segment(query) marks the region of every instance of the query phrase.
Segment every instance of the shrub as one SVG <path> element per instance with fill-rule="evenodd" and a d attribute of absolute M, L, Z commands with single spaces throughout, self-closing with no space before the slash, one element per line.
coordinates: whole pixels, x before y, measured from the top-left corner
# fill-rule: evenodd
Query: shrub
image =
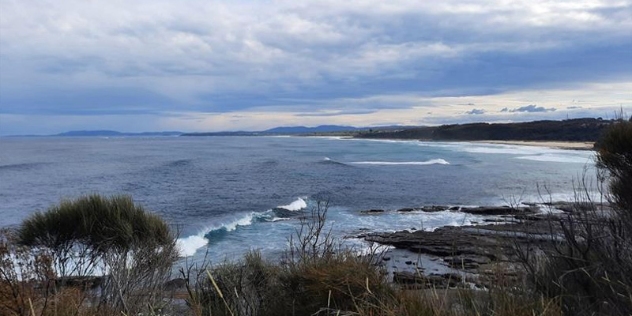
<path fill-rule="evenodd" d="M 30 247 L 32 253 L 46 249 L 50 255 L 54 274 L 53 278 L 56 285 L 52 290 L 57 291 L 58 286 L 67 287 L 79 279 L 82 284 L 82 292 L 91 291 L 92 302 L 88 304 L 100 314 L 108 312 L 134 314 L 163 305 L 162 286 L 169 277 L 172 265 L 177 258 L 175 238 L 162 218 L 147 212 L 139 205 L 134 204 L 129 196 L 102 197 L 98 195 L 90 195 L 74 200 L 66 200 L 42 213 L 36 213 L 24 220 L 17 232 L 17 241 L 20 245 Z M 97 291 L 88 289 L 95 286 L 99 287 Z M 94 277 L 101 274 L 100 278 Z"/>
<path fill-rule="evenodd" d="M 271 263 L 263 259 L 259 253 L 255 252 L 246 255 L 242 261 L 222 264 L 212 269 L 207 269 L 208 273 L 198 273 L 189 283 L 189 305 L 195 315 L 241 315 L 314 315 L 322 312 L 324 316 L 329 311 L 378 310 L 381 305 L 378 300 L 392 296 L 393 289 L 386 281 L 383 269 L 375 265 L 375 256 L 360 256 L 356 253 L 335 242 L 326 226 L 327 204 L 320 204 L 303 218 L 300 227 L 290 241 L 290 247 L 283 261 L 279 263 Z M 190 280 L 190 270 L 182 275 Z"/>
<path fill-rule="evenodd" d="M 609 179 L 609 187 L 613 202 L 617 205 L 619 209 L 625 212 L 624 216 L 631 216 L 626 221 L 632 221 L 632 190 L 632 121 L 628 121 L 620 120 L 609 128 L 599 142 L 599 146 L 597 158 L 597 166 L 608 171 Z"/>
<path fill-rule="evenodd" d="M 282 315 L 276 312 L 280 309 L 274 304 L 282 300 L 284 293 L 279 282 L 280 270 L 278 266 L 263 260 L 259 252 L 251 252 L 238 262 L 227 262 L 212 268 L 205 266 L 201 269 L 197 268 L 198 273 L 191 280 L 190 268 L 186 273 L 181 269 L 184 279 L 189 280 L 187 284 L 189 295 L 187 302 L 194 315 Z"/>
<path fill-rule="evenodd" d="M 544 255 L 536 256 L 534 249 L 518 249 L 531 281 L 534 290 L 551 298 L 558 299 L 565 314 L 570 315 L 632 315 L 632 146 L 632 122 L 620 120 L 609 128 L 600 141 L 597 156 L 598 180 L 608 182 L 609 193 L 605 197 L 613 202 L 608 206 L 592 200 L 588 183 L 585 177 L 576 190 L 576 200 L 572 212 L 551 223 L 551 247 L 540 248 Z M 561 241 L 553 240 L 561 233 Z"/>

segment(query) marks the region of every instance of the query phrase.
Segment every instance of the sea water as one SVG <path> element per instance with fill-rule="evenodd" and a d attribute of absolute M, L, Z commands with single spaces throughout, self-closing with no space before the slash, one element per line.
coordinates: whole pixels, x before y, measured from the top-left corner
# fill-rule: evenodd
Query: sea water
<path fill-rule="evenodd" d="M 406 229 L 431 229 L 448 225 L 462 225 L 479 222 L 482 218 L 457 212 L 419 213 L 397 213 L 395 209 L 428 205 L 514 205 L 519 203 L 572 199 L 575 187 L 581 177 L 594 178 L 594 155 L 592 151 L 563 150 L 535 147 L 477 143 L 363 140 L 328 137 L 174 137 L 82 138 L 48 137 L 43 138 L 0 138 L 0 226 L 14 226 L 34 212 L 44 210 L 63 199 L 88 194 L 129 194 L 137 202 L 166 219 L 179 234 L 178 244 L 183 257 L 198 261 L 205 256 L 214 262 L 238 258 L 250 250 L 258 250 L 270 257 L 278 256 L 287 248 L 288 240 L 300 225 L 299 219 L 322 202 L 328 202 L 328 225 L 336 238 L 345 239 L 354 247 L 364 247 L 362 241 L 352 237 L 368 231 L 392 231 Z M 359 212 L 367 209 L 382 209 L 387 212 L 377 215 L 366 215 Z"/>

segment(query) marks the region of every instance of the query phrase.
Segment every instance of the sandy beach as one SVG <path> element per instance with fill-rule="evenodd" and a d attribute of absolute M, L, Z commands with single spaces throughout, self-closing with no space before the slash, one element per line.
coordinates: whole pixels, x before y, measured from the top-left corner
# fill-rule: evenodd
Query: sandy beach
<path fill-rule="evenodd" d="M 487 140 L 483 140 L 481 141 L 473 141 L 475 142 L 482 143 L 501 144 L 510 145 L 533 146 L 546 147 L 559 149 L 578 150 L 590 150 L 594 149 L 594 142 L 575 142 L 553 141 L 509 141 Z"/>

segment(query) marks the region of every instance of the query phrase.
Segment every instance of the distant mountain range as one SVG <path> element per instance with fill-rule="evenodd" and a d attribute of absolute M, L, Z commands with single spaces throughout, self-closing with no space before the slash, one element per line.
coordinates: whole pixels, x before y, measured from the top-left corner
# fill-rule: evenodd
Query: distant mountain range
<path fill-rule="evenodd" d="M 361 128 L 350 126 L 328 125 L 322 125 L 320 126 L 312 127 L 298 126 L 278 127 L 262 131 L 258 131 L 250 132 L 246 131 L 226 132 L 214 132 L 192 133 L 185 133 L 181 136 L 254 136 L 277 135 L 296 135 L 315 134 L 324 133 L 347 132 L 353 132 L 369 130 L 371 128 Z"/>
<path fill-rule="evenodd" d="M 149 132 L 122 132 L 110 130 L 78 130 L 49 135 L 11 135 L 17 137 L 39 137 L 43 136 L 64 137 L 136 137 L 175 136 L 253 136 L 276 135 L 285 135 L 308 134 L 342 132 L 367 131 L 372 128 L 361 128 L 350 126 L 328 125 L 322 125 L 314 127 L 297 126 L 279 127 L 261 131 L 231 131 L 209 132 L 200 132 L 188 133 L 177 131 Z M 383 130 L 387 130 L 391 127 L 385 126 L 379 128 Z"/>
<path fill-rule="evenodd" d="M 114 131 L 110 130 L 84 130 L 80 131 L 72 131 L 51 135 L 49 136 L 75 137 L 114 137 L 137 136 L 179 136 L 184 133 L 177 131 L 151 132 L 130 133 Z"/>
<path fill-rule="evenodd" d="M 322 125 L 315 127 L 296 126 L 286 127 L 278 127 L 270 129 L 263 131 L 263 133 L 276 134 L 297 134 L 312 133 L 333 132 L 352 131 L 369 129 L 367 128 L 359 128 L 351 126 L 327 125 Z"/>
<path fill-rule="evenodd" d="M 294 126 L 278 127 L 261 131 L 238 131 L 187 133 L 176 131 L 129 133 L 107 130 L 95 130 L 71 131 L 49 136 L 72 137 L 127 137 L 186 136 L 258 136 L 281 135 L 300 135 L 311 136 L 328 135 L 347 136 L 359 138 L 445 140 L 458 140 L 462 141 L 485 140 L 579 141 L 596 141 L 606 127 L 614 121 L 591 118 L 582 118 L 559 121 L 540 121 L 513 123 L 480 123 L 458 124 L 435 126 L 395 126 L 361 127 L 334 125 L 323 125 L 314 127 Z"/>

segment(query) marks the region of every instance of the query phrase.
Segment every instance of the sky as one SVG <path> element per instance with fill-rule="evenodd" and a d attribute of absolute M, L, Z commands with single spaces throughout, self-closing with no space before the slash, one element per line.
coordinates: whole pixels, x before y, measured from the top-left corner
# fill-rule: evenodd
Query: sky
<path fill-rule="evenodd" d="M 334 124 L 360 126 L 399 125 L 430 125 L 473 122 L 503 122 L 590 117 L 612 118 L 621 109 L 630 115 L 632 111 L 632 0 L 463 1 L 357 0 L 180 1 L 150 0 L 51 0 L 0 0 L 0 135 L 57 133 L 70 130 L 167 131 L 208 131 L 261 130 L 277 126 Z"/>

